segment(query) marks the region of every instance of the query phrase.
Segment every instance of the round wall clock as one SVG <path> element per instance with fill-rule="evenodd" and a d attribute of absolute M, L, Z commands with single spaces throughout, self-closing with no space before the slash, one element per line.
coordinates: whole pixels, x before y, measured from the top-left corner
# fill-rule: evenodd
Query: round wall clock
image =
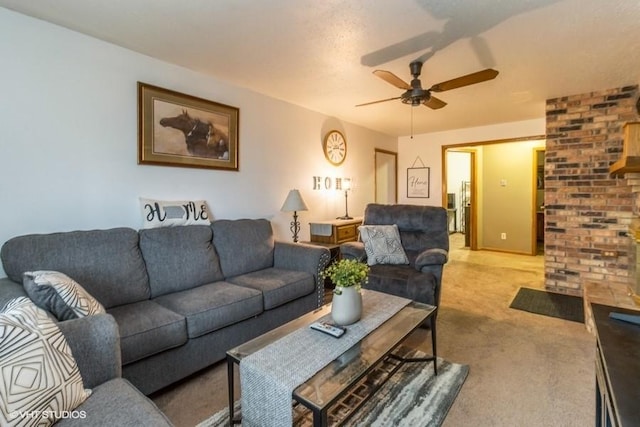
<path fill-rule="evenodd" d="M 326 159 L 332 164 L 337 166 L 343 163 L 346 157 L 347 151 L 347 142 L 343 135 L 338 130 L 332 130 L 326 134 L 323 143 L 323 149 Z"/>

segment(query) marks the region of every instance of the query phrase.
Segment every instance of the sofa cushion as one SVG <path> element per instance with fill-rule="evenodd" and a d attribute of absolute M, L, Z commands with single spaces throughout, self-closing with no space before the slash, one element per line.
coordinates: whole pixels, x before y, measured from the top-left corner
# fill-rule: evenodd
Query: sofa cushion
<path fill-rule="evenodd" d="M 148 299 L 150 295 L 148 279 L 144 261 L 138 246 L 138 232 L 129 228 L 116 228 L 107 230 L 78 231 L 21 236 L 10 239 L 3 245 L 0 254 L 5 271 L 10 279 L 21 284 L 23 272 L 39 270 L 52 270 L 62 272 L 78 282 L 106 308 Z"/>
<path fill-rule="evenodd" d="M 140 231 L 140 246 L 147 268 L 152 298 L 174 292 L 184 290 L 223 279 L 218 257 L 213 247 L 212 240 L 212 230 L 210 226 L 193 225 L 177 227 L 148 229 Z"/>
<path fill-rule="evenodd" d="M 94 388 L 92 396 L 75 410 L 86 414 L 85 418 L 79 417 L 68 417 L 57 423 L 56 427 L 86 426 L 99 427 L 110 427 L 114 426 L 125 427 L 154 427 L 169 426 L 173 425 L 159 409 L 156 405 L 126 380 L 122 378 L 115 378 Z"/>
<path fill-rule="evenodd" d="M 54 322 L 49 318 L 45 311 L 37 307 L 32 301 L 24 296 L 11 301 L 0 310 L 0 376 L 0 426 L 34 425 L 45 426 L 51 425 L 62 416 L 63 412 L 72 411 L 89 397 L 91 390 L 85 390 L 80 372 L 66 339 Z M 20 413 L 28 413 L 29 417 L 21 418 Z M 46 417 L 43 411 L 49 411 Z"/>
<path fill-rule="evenodd" d="M 163 351 L 185 344 L 188 340 L 187 335 L 186 321 L 184 317 L 152 301 L 148 300 L 112 308 L 107 311 L 117 320 L 120 334 L 120 342 L 123 365 L 133 362 Z"/>
<path fill-rule="evenodd" d="M 240 220 L 217 220 L 212 223 L 213 233 L 213 241 L 217 252 L 220 258 L 220 263 L 225 277 L 228 278 L 274 266 L 274 238 L 270 222 L 264 219 L 242 219 Z"/>
<path fill-rule="evenodd" d="M 368 277 L 368 283 L 363 285 L 364 288 L 378 291 L 410 299 L 427 304 L 436 305 L 435 296 L 437 281 L 436 277 L 431 272 L 421 272 L 408 265 L 379 265 L 371 266 Z"/>
<path fill-rule="evenodd" d="M 188 290 L 162 296 L 152 300 L 165 307 L 182 315 L 186 318 L 188 334 L 189 338 L 194 338 L 257 315 L 263 311 L 262 294 L 256 290 L 235 285 L 227 282 L 221 281 Z"/>
<path fill-rule="evenodd" d="M 287 270 L 276 268 L 269 268 L 228 279 L 231 283 L 261 291 L 263 295 L 264 310 L 268 310 L 274 308 L 301 297 L 305 296 L 315 291 L 315 285 L 313 276 L 308 273 L 299 271 Z"/>
<path fill-rule="evenodd" d="M 52 313 L 59 321 L 74 319 L 90 315 L 106 313 L 104 307 L 94 298 L 79 284 L 69 277 L 59 272 L 43 270 L 45 271 L 25 272 L 23 276 L 23 284 L 26 291 L 33 302 L 41 308 Z"/>

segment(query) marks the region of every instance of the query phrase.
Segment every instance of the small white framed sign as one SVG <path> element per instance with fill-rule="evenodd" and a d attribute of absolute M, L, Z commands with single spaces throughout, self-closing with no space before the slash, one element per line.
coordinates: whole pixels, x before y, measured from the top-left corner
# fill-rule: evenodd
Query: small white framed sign
<path fill-rule="evenodd" d="M 417 168 L 407 168 L 407 198 L 430 198 L 430 167 L 419 167 Z"/>

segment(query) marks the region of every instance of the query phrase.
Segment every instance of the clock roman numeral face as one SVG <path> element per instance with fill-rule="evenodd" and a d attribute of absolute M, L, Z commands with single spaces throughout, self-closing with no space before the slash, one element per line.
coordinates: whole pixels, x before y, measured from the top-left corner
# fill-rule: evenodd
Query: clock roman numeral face
<path fill-rule="evenodd" d="M 326 157 L 332 164 L 337 165 L 341 164 L 344 160 L 346 156 L 346 142 L 343 137 L 339 132 L 333 131 L 328 134 L 326 139 L 324 148 Z"/>
<path fill-rule="evenodd" d="M 337 134 L 333 134 L 328 142 L 328 153 L 332 160 L 336 161 L 341 160 L 344 155 L 345 151 L 345 147 L 344 142 Z"/>

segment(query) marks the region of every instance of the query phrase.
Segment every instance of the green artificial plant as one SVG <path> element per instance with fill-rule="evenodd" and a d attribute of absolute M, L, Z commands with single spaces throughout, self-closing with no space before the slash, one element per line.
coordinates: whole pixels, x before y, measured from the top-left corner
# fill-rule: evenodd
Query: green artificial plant
<path fill-rule="evenodd" d="M 360 287 L 362 283 L 367 283 L 368 277 L 368 273 L 370 269 L 367 264 L 354 260 L 342 259 L 326 267 L 321 274 L 322 279 L 329 278 L 336 287 L 334 293 L 338 294 L 342 293 L 337 288 L 340 287 L 347 287 L 356 286 Z"/>

